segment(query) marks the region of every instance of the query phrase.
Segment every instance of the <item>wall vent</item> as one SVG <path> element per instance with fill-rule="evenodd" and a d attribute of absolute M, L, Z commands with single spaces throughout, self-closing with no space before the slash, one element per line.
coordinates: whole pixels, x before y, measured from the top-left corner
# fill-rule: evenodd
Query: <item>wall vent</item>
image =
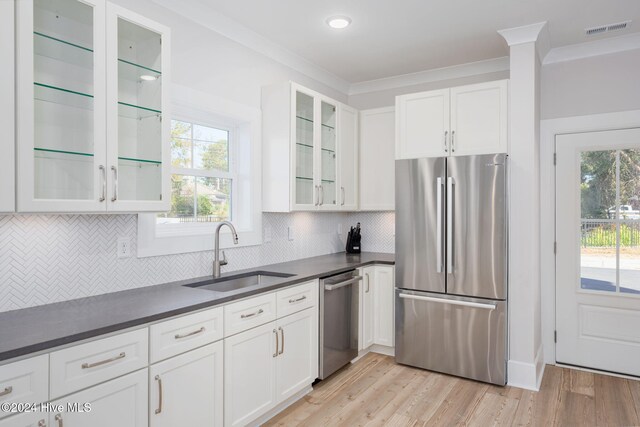
<path fill-rule="evenodd" d="M 595 27 L 585 29 L 585 34 L 588 36 L 605 33 L 607 32 L 616 31 L 622 30 L 627 28 L 631 21 L 622 22 L 616 23 Z"/>

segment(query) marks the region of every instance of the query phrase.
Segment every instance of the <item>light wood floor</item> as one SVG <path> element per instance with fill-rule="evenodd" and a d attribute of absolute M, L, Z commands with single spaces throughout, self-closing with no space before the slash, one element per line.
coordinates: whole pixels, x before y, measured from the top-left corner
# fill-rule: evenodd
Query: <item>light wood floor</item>
<path fill-rule="evenodd" d="M 461 425 L 478 426 L 502 425 L 561 426 L 640 426 L 640 382 L 546 365 L 541 391 L 535 392 L 515 388 L 494 386 L 395 364 L 391 357 L 370 353 L 358 362 L 343 369 L 328 379 L 317 384 L 311 393 L 269 421 L 266 425 L 294 426 L 298 425 L 311 426 L 439 426 Z"/>

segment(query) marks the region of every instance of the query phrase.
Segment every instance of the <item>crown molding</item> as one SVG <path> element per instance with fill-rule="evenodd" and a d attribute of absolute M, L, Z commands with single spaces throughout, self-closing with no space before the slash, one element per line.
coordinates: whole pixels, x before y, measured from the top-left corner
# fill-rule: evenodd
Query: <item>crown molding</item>
<path fill-rule="evenodd" d="M 543 65 L 575 60 L 626 51 L 631 50 L 640 49 L 640 32 L 622 36 L 600 39 L 582 43 L 559 47 L 551 49 L 547 56 L 544 59 Z"/>
<path fill-rule="evenodd" d="M 547 21 L 542 22 L 508 29 L 498 30 L 498 32 L 505 40 L 510 47 L 526 43 L 536 43 L 536 49 L 541 63 L 550 49 L 550 45 L 548 32 Z"/>
<path fill-rule="evenodd" d="M 201 25 L 265 56 L 275 61 L 291 68 L 317 81 L 345 94 L 349 93 L 350 83 L 300 56 L 271 41 L 234 20 L 216 11 L 211 7 L 201 2 L 178 2 L 174 0 L 151 0 L 155 3 L 175 13 L 183 16 Z"/>
<path fill-rule="evenodd" d="M 384 78 L 360 82 L 351 84 L 349 92 L 349 96 L 365 93 L 387 90 L 438 81 L 447 80 L 509 70 L 509 57 L 500 57 L 497 58 L 458 65 L 428 70 L 412 73 Z"/>

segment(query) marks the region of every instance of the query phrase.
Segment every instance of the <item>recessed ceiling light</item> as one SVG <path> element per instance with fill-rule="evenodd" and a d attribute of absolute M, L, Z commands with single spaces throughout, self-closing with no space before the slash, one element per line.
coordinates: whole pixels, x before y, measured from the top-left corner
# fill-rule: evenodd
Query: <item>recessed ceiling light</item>
<path fill-rule="evenodd" d="M 332 16 L 326 20 L 327 24 L 332 28 L 337 29 L 341 29 L 345 28 L 351 24 L 351 18 L 350 18 L 346 16 Z"/>
<path fill-rule="evenodd" d="M 148 81 L 152 81 L 157 80 L 157 77 L 152 75 L 141 75 L 140 78 L 141 80 Z"/>

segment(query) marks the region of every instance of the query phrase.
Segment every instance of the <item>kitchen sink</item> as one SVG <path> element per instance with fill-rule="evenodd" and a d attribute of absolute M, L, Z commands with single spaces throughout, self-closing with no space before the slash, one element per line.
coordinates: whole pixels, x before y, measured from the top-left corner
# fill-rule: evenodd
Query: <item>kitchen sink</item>
<path fill-rule="evenodd" d="M 191 284 L 183 285 L 187 287 L 196 288 L 220 292 L 232 292 L 247 288 L 253 287 L 266 286 L 280 282 L 282 279 L 294 276 L 293 274 L 262 271 L 255 271 L 257 272 L 245 273 L 240 275 L 217 278 Z"/>

